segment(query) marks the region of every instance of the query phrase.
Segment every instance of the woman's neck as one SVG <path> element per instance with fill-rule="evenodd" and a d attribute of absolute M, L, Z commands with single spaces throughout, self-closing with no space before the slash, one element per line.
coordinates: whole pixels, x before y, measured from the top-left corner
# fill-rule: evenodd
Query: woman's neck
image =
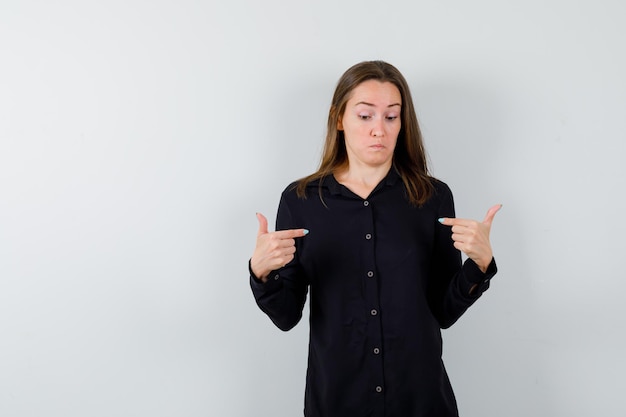
<path fill-rule="evenodd" d="M 369 196 L 374 189 L 386 176 L 391 168 L 391 164 L 385 164 L 387 165 L 374 167 L 349 165 L 346 169 L 338 171 L 334 174 L 336 180 L 343 185 L 362 198 L 365 199 Z"/>

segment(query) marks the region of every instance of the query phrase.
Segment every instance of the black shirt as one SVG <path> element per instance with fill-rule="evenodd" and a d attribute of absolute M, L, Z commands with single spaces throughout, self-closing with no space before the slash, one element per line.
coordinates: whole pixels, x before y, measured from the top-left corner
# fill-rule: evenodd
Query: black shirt
<path fill-rule="evenodd" d="M 307 236 L 296 239 L 296 258 L 285 267 L 272 273 L 265 285 L 251 274 L 251 287 L 258 305 L 281 330 L 289 330 L 300 321 L 307 293 L 310 288 L 310 337 L 304 413 L 306 417 L 445 417 L 458 415 L 455 398 L 441 358 L 442 351 L 441 328 L 450 327 L 489 286 L 489 279 L 497 272 L 494 260 L 484 275 L 471 259 L 462 264 L 460 252 L 453 247 L 451 228 L 438 223 L 438 217 L 455 217 L 452 193 L 444 183 L 435 180 L 435 194 L 421 207 L 412 206 L 406 198 L 404 185 L 396 171 L 392 169 L 365 201 L 330 176 L 322 181 L 320 198 L 319 180 L 308 185 L 306 199 L 298 198 L 293 183 L 282 193 L 275 230 L 302 228 L 311 230 Z M 470 296 L 470 287 L 478 285 Z"/>

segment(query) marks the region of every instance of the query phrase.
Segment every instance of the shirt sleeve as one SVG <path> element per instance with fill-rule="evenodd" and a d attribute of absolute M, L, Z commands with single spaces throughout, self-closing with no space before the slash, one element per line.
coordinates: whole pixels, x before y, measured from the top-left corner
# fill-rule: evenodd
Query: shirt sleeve
<path fill-rule="evenodd" d="M 308 283 L 301 271 L 298 261 L 298 254 L 300 246 L 300 239 L 296 239 L 296 252 L 293 260 L 284 267 L 270 273 L 266 282 L 264 283 L 254 275 L 249 264 L 250 283 L 252 291 L 258 306 L 272 321 L 280 330 L 287 331 L 294 327 L 300 320 L 308 291 Z M 300 227 L 295 225 L 284 194 L 279 205 L 276 226 L 276 230 L 284 230 Z"/>
<path fill-rule="evenodd" d="M 447 328 L 454 324 L 464 313 L 489 287 L 490 281 L 497 271 L 495 259 L 492 260 L 487 270 L 483 273 L 472 259 L 468 259 L 462 264 L 461 259 L 461 253 L 453 245 L 451 227 L 437 224 L 436 228 L 429 296 L 430 307 L 442 328 Z M 438 216 L 451 218 L 455 217 L 454 203 L 451 190 L 445 185 L 443 190 L 437 190 L 442 194 L 438 212 Z"/>

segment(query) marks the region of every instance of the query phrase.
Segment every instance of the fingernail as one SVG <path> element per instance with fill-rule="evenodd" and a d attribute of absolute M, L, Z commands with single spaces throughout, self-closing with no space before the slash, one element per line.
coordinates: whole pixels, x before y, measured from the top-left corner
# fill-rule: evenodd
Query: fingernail
<path fill-rule="evenodd" d="M 438 222 L 443 223 L 444 219 L 445 218 L 440 218 L 439 217 Z"/>
<path fill-rule="evenodd" d="M 303 231 L 304 235 L 306 235 L 310 232 L 309 231 L 308 229 L 304 229 Z"/>

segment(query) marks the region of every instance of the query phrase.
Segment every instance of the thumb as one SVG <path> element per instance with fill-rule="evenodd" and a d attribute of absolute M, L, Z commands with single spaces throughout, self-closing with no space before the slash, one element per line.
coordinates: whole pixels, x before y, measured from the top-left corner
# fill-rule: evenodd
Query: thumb
<path fill-rule="evenodd" d="M 259 227 L 258 231 L 257 236 L 268 233 L 268 223 L 266 218 L 263 214 L 259 213 L 255 213 L 259 223 Z"/>
<path fill-rule="evenodd" d="M 493 220 L 496 213 L 502 208 L 502 204 L 497 204 L 499 205 L 492 206 L 488 211 L 483 221 L 483 225 L 484 224 L 491 226 Z"/>

